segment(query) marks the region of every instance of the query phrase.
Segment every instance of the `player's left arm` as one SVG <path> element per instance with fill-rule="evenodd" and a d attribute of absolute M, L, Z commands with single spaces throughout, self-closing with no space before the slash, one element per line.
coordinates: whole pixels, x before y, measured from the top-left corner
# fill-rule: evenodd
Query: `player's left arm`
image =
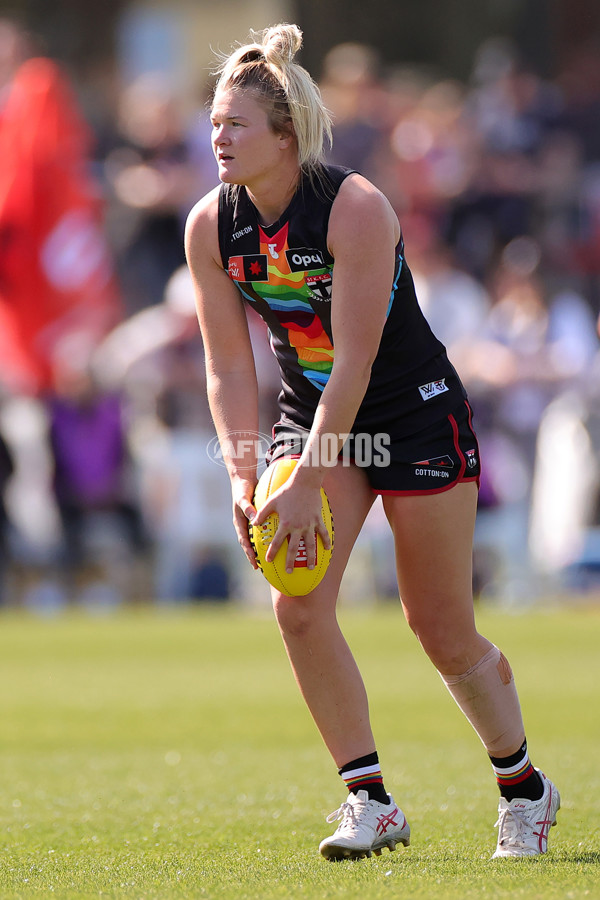
<path fill-rule="evenodd" d="M 328 239 L 330 251 L 334 257 L 331 318 L 334 349 L 334 361 L 331 374 L 318 406 L 305 455 L 307 460 L 312 451 L 313 464 L 318 445 L 324 433 L 338 435 L 337 453 L 341 450 L 344 434 L 350 432 L 369 383 L 372 366 L 378 352 L 389 306 L 393 285 L 396 251 L 400 230 L 397 218 L 387 198 L 361 175 L 351 175 L 343 183 L 332 209 Z M 314 480 L 316 473 L 302 473 L 302 460 L 296 478 Z"/>
<path fill-rule="evenodd" d="M 350 432 L 369 383 L 372 365 L 378 352 L 393 285 L 396 245 L 399 239 L 399 224 L 391 206 L 383 194 L 361 176 L 351 175 L 342 185 L 333 205 L 329 223 L 328 244 L 334 258 L 331 319 L 334 348 L 334 361 L 330 377 L 319 402 L 306 446 L 298 465 L 289 480 L 260 511 L 260 523 L 276 508 L 280 517 L 280 526 L 267 555 L 273 558 L 285 537 L 289 534 L 288 558 L 293 560 L 299 541 L 304 538 L 309 559 L 314 558 L 315 528 L 327 544 L 328 539 L 320 514 L 320 488 L 328 467 L 341 451 L 346 435 Z M 332 459 L 320 456 L 323 450 L 330 452 Z"/>

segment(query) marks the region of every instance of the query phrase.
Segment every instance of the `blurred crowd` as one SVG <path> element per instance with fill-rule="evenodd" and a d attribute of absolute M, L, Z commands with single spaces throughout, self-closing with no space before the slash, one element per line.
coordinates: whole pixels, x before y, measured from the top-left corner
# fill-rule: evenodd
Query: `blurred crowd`
<path fill-rule="evenodd" d="M 13 156 L 13 167 L 27 182 L 15 200 L 0 174 L 0 483 L 0 602 L 49 612 L 74 603 L 99 611 L 123 603 L 267 599 L 263 582 L 245 564 L 231 525 L 229 489 L 206 403 L 203 354 L 182 244 L 184 219 L 194 202 L 217 183 L 204 95 L 192 111 L 162 77 L 152 73 L 122 87 L 113 118 L 85 116 L 61 69 L 46 59 L 44 70 L 25 34 L 9 22 L 0 22 L 0 150 L 24 132 L 13 109 L 37 101 L 43 117 L 58 90 L 73 134 L 89 134 L 72 142 L 80 192 L 73 201 L 65 170 L 68 161 L 62 124 L 54 159 L 38 137 Z M 507 39 L 488 39 L 477 52 L 467 84 L 438 76 L 424 69 L 382 65 L 374 49 L 358 44 L 337 45 L 327 55 L 319 84 L 335 122 L 331 161 L 360 170 L 387 194 L 399 215 L 421 306 L 468 387 L 481 444 L 483 469 L 475 547 L 475 589 L 480 597 L 505 603 L 525 604 L 551 592 L 588 593 L 600 588 L 600 338 L 600 48 L 593 42 L 576 48 L 552 80 L 533 72 Z M 349 602 L 394 595 L 393 554 L 379 507 L 370 516 L 343 585 Z M 261 322 L 249 319 L 262 380 L 261 435 L 268 436 L 276 414 L 277 375 Z M 37 166 L 44 184 L 60 185 L 50 199 L 36 200 L 30 220 L 21 208 L 31 201 Z M 43 202 L 55 211 L 45 234 L 28 233 L 38 227 Z M 38 253 L 43 264 L 33 284 L 30 260 Z M 21 231 L 27 242 L 25 261 L 16 252 Z M 90 263 L 75 285 L 82 257 Z M 31 281 L 17 281 L 24 267 Z"/>

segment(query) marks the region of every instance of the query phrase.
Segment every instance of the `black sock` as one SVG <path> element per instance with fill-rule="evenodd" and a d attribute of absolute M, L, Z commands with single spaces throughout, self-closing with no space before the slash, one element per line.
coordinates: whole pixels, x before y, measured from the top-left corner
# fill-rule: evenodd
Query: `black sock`
<path fill-rule="evenodd" d="M 377 751 L 351 761 L 343 766 L 339 771 L 350 792 L 356 794 L 360 790 L 366 790 L 370 798 L 384 804 L 389 804 L 389 798 L 384 786 Z"/>
<path fill-rule="evenodd" d="M 516 798 L 520 798 L 534 801 L 540 799 L 543 794 L 544 788 L 542 781 L 530 760 L 527 749 L 527 741 L 524 741 L 522 747 L 515 753 L 507 757 L 490 757 L 501 795 L 509 802 Z"/>

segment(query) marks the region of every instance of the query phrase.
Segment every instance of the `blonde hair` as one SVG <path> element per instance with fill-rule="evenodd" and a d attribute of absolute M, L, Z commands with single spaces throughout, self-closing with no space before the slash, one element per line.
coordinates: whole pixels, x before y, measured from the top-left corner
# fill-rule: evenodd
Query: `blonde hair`
<path fill-rule="evenodd" d="M 297 139 L 299 165 L 309 176 L 317 172 L 324 160 L 324 144 L 326 139 L 331 145 L 332 136 L 330 115 L 322 101 L 319 88 L 305 69 L 293 60 L 302 44 L 302 31 L 294 24 L 280 24 L 266 29 L 262 33 L 250 32 L 250 44 L 240 46 L 228 56 L 223 57 L 215 74 L 219 76 L 214 91 L 226 89 L 248 89 L 254 91 L 267 110 L 270 126 L 275 133 L 293 133 Z"/>

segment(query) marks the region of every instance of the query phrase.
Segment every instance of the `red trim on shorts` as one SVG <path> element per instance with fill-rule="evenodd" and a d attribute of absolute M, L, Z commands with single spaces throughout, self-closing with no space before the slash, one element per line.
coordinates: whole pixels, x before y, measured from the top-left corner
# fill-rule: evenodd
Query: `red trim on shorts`
<path fill-rule="evenodd" d="M 440 487 L 415 490 L 392 490 L 370 487 L 375 495 L 390 496 L 422 496 L 441 493 L 450 490 L 458 484 L 463 483 L 475 482 L 480 488 L 480 475 L 464 477 L 467 466 L 466 459 L 460 448 L 458 441 L 459 439 L 458 427 L 455 417 L 450 414 L 447 418 L 451 425 L 454 437 L 454 444 L 461 462 L 460 470 L 456 479 L 451 483 Z M 481 460 L 478 441 L 472 426 L 472 410 L 468 401 L 464 400 L 468 413 L 468 424 L 476 446 L 481 466 Z M 275 457 L 269 464 L 270 465 L 279 460 L 285 458 L 300 459 L 302 454 L 294 454 L 283 452 Z M 271 433 L 275 433 L 275 425 Z M 341 457 L 343 451 L 339 451 Z"/>
<path fill-rule="evenodd" d="M 452 428 L 454 440 L 454 447 L 461 461 L 461 467 L 455 483 L 457 483 L 461 481 L 466 469 L 466 459 L 459 446 L 459 435 L 457 422 L 453 415 L 449 414 L 448 419 Z"/>
<path fill-rule="evenodd" d="M 467 467 L 465 457 L 460 448 L 458 426 L 454 416 L 450 414 L 447 418 L 451 425 L 454 438 L 454 445 L 461 462 L 461 466 L 457 478 L 450 484 L 441 487 L 419 490 L 387 490 L 372 488 L 373 492 L 378 495 L 403 496 L 418 496 L 442 493 L 451 489 L 460 483 L 476 482 L 479 489 L 480 476 L 463 477 Z M 472 411 L 469 403 L 465 401 L 468 412 L 468 420 L 469 426 L 474 437 L 475 437 L 472 425 Z M 476 437 L 475 440 L 479 454 L 479 449 Z"/>

